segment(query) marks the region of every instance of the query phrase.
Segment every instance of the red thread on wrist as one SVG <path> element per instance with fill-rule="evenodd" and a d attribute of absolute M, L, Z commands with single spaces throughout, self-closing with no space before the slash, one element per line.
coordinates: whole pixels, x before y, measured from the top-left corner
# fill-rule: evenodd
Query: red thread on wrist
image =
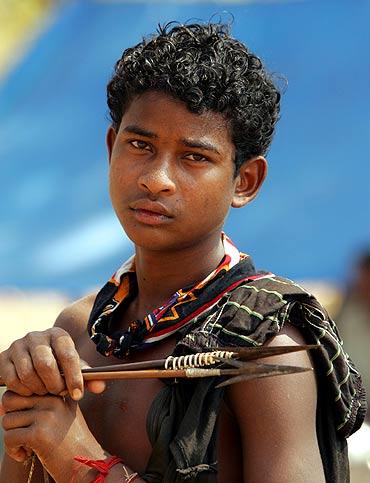
<path fill-rule="evenodd" d="M 112 456 L 105 460 L 94 460 L 81 456 L 74 456 L 74 460 L 80 463 L 97 470 L 100 474 L 93 480 L 89 483 L 102 483 L 105 481 L 105 477 L 109 474 L 109 470 L 115 465 L 122 462 L 122 459 L 116 456 Z"/>

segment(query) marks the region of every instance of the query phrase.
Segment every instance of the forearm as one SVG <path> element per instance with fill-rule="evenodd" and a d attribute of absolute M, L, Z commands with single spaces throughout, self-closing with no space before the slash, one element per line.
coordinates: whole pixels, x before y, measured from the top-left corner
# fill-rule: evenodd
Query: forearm
<path fill-rule="evenodd" d="M 98 470 L 94 468 L 91 468 L 83 464 L 73 460 L 68 466 L 73 465 L 73 470 L 60 475 L 61 476 L 54 475 L 54 479 L 56 483 L 69 483 L 72 481 L 77 481 L 80 483 L 90 483 L 97 478 L 100 474 L 105 476 L 105 483 L 137 483 L 146 482 L 135 471 L 125 464 L 121 463 L 116 464 L 107 470 L 107 473 Z M 110 456 L 105 455 L 103 460 L 108 461 Z"/>
<path fill-rule="evenodd" d="M 27 455 L 33 452 L 40 461 L 42 465 L 57 483 L 69 483 L 74 480 L 83 483 L 89 483 L 95 479 L 101 468 L 103 476 L 109 476 L 113 481 L 134 481 L 132 476 L 135 472 L 123 466 L 120 459 L 107 453 L 102 447 L 88 427 L 77 403 L 68 398 L 64 399 L 54 396 L 20 396 L 8 391 L 4 395 L 2 401 L 5 413 L 2 422 L 4 433 L 4 446 L 9 457 L 16 461 L 23 463 L 27 459 Z M 21 468 L 19 463 L 14 466 L 7 458 L 1 473 L 3 482 L 27 481 L 24 468 Z"/>

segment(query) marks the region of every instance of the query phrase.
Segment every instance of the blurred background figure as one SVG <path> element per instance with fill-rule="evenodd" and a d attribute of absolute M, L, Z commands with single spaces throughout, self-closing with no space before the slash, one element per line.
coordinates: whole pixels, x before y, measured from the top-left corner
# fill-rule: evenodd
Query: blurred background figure
<path fill-rule="evenodd" d="M 337 325 L 344 340 L 346 349 L 362 374 L 364 385 L 367 391 L 368 407 L 370 404 L 370 249 L 360 254 L 353 267 L 347 291 L 345 295 L 342 307 L 336 318 Z M 370 422 L 370 415 L 368 411 L 367 418 Z"/>
<path fill-rule="evenodd" d="M 346 349 L 357 366 L 361 373 L 367 394 L 368 408 L 370 405 L 370 248 L 360 254 L 355 262 L 351 272 L 348 288 L 345 294 L 342 307 L 336 318 L 337 324 L 345 344 Z M 349 447 L 351 460 L 351 469 L 353 481 L 366 482 L 370 481 L 370 414 L 368 409 L 367 418 L 367 423 L 356 433 L 350 439 L 350 443 Z"/>
<path fill-rule="evenodd" d="M 108 124 L 104 90 L 114 65 L 124 49 L 168 21 L 214 20 L 232 24 L 232 32 L 261 56 L 268 68 L 280 81 L 283 92 L 281 118 L 269 155 L 269 177 L 252 210 L 233 210 L 224 229 L 240 248 L 251 253 L 258 267 L 299 281 L 316 295 L 333 317 L 337 317 L 346 348 L 360 368 L 368 388 L 370 377 L 370 284 L 369 253 L 362 255 L 351 277 L 350 290 L 346 288 L 345 271 L 358 247 L 370 245 L 370 223 L 364 223 L 364 213 L 370 213 L 370 198 L 368 194 L 370 138 L 370 98 L 368 94 L 370 67 L 368 60 L 370 2 L 303 0 L 123 0 L 0 0 L 0 306 L 0 351 L 30 330 L 41 330 L 52 325 L 61 308 L 70 301 L 102 285 L 131 252 L 131 245 L 112 213 L 106 187 L 107 161 L 104 140 Z M 354 483 L 370 482 L 370 430 L 368 426 L 349 440 Z"/>
<path fill-rule="evenodd" d="M 303 284 L 318 297 L 330 314 L 335 320 L 344 343 L 345 350 L 349 353 L 351 358 L 361 373 L 367 394 L 368 408 L 370 404 L 370 248 L 358 253 L 348 275 L 347 287 L 339 290 L 338 286 L 329 285 L 322 282 L 310 282 Z M 349 452 L 351 468 L 351 481 L 358 483 L 370 482 L 370 414 L 368 410 L 366 422 L 360 430 L 349 438 Z"/>

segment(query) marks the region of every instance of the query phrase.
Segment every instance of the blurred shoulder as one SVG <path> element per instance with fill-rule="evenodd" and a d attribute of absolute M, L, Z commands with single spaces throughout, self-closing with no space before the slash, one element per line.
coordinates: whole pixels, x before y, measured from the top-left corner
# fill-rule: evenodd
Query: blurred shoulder
<path fill-rule="evenodd" d="M 88 320 L 96 298 L 97 293 L 95 292 L 77 300 L 68 306 L 60 313 L 55 322 L 54 326 L 62 328 L 69 333 L 73 340 L 78 339 L 81 335 L 85 334 Z"/>

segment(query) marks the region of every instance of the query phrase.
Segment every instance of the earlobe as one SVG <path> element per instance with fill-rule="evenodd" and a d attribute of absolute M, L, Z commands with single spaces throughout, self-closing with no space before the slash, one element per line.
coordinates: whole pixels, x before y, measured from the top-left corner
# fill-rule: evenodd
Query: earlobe
<path fill-rule="evenodd" d="M 112 125 L 110 125 L 107 131 L 106 136 L 106 144 L 108 152 L 108 158 L 110 164 L 114 143 L 117 135 L 117 134 L 115 129 L 114 129 Z"/>
<path fill-rule="evenodd" d="M 231 206 L 237 208 L 243 207 L 255 198 L 267 175 L 267 162 L 265 158 L 261 156 L 245 161 L 242 166 L 241 165 L 236 181 L 234 194 Z"/>

